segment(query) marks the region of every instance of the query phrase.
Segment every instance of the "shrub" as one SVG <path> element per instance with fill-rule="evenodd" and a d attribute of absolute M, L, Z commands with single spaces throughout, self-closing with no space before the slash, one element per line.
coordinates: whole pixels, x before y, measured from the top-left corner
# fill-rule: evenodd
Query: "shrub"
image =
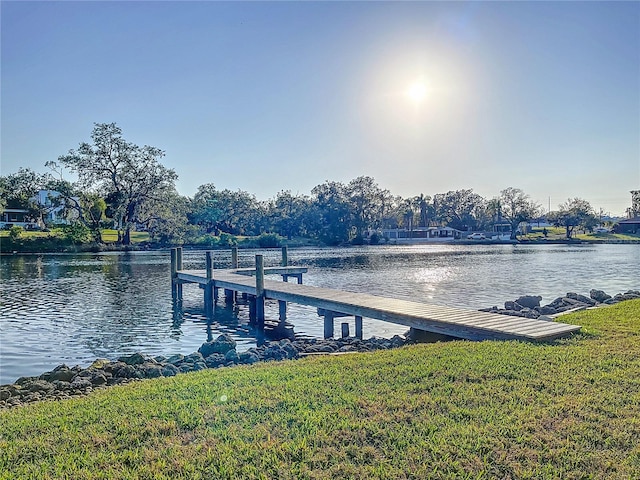
<path fill-rule="evenodd" d="M 79 245 L 80 244 L 90 242 L 92 237 L 90 229 L 85 225 L 81 223 L 75 223 L 70 225 L 65 225 L 62 229 L 64 237 L 70 241 L 73 244 Z"/>
<path fill-rule="evenodd" d="M 218 246 L 225 248 L 226 247 L 231 247 L 236 246 L 238 242 L 236 237 L 230 234 L 224 232 L 220 234 L 218 242 Z"/>
<path fill-rule="evenodd" d="M 361 236 L 363 235 L 357 235 L 351 240 L 351 244 L 354 245 L 364 245 L 365 242 L 363 237 Z"/>
<path fill-rule="evenodd" d="M 9 230 L 9 238 L 13 241 L 15 242 L 21 235 L 23 231 L 24 231 L 22 227 L 13 225 Z"/>
<path fill-rule="evenodd" d="M 283 238 L 276 234 L 272 234 L 262 233 L 256 240 L 259 247 L 264 248 L 268 248 L 281 247 Z"/>

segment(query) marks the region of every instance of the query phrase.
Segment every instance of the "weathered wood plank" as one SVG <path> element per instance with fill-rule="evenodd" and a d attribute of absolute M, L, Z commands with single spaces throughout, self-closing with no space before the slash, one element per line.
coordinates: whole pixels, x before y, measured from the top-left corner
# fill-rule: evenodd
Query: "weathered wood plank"
<path fill-rule="evenodd" d="M 289 302 L 316 307 L 325 317 L 325 334 L 333 333 L 333 316 L 356 316 L 357 333 L 361 334 L 362 316 L 443 334 L 472 340 L 493 339 L 512 339 L 543 340 L 565 335 L 580 330 L 578 326 L 521 317 L 509 316 L 488 312 L 469 311 L 451 307 L 427 304 L 408 300 L 387 298 L 364 293 L 357 293 L 267 279 L 256 290 L 256 280 L 248 275 L 255 275 L 255 269 L 238 269 L 234 270 L 216 270 L 215 278 L 211 281 L 215 288 L 224 288 L 255 296 L 259 289 L 266 298 L 283 302 Z M 201 270 L 177 271 L 176 277 L 183 282 L 206 283 L 206 271 Z M 264 273 L 281 275 L 306 273 L 307 269 L 299 267 L 264 267 Z"/>

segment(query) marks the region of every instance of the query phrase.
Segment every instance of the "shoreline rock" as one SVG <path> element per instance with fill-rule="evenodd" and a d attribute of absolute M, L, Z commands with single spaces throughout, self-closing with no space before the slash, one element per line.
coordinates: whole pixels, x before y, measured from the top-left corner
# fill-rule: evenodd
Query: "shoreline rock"
<path fill-rule="evenodd" d="M 20 377 L 14 384 L 0 385 L 0 409 L 13 407 L 48 399 L 62 400 L 86 395 L 97 389 L 151 378 L 168 377 L 183 373 L 213 368 L 229 367 L 264 362 L 296 359 L 307 355 L 324 353 L 365 352 L 399 347 L 411 342 L 406 338 L 397 335 L 390 339 L 374 337 L 362 340 L 353 337 L 336 339 L 302 339 L 270 341 L 242 352 L 236 351 L 236 342 L 230 335 L 222 334 L 215 340 L 202 344 L 198 351 L 188 355 L 177 354 L 168 357 L 160 356 L 151 357 L 140 353 L 123 356 L 114 361 L 106 359 L 98 359 L 85 369 L 78 366 L 70 367 L 64 364 L 58 366 L 53 370 L 36 377 Z"/>
<path fill-rule="evenodd" d="M 50 371 L 34 377 L 21 377 L 12 384 L 0 385 L 0 409 L 14 407 L 43 400 L 59 400 L 84 396 L 98 389 L 151 378 L 168 377 L 183 373 L 213 368 L 229 367 L 264 362 L 289 360 L 317 354 L 337 354 L 351 352 L 366 352 L 396 348 L 413 343 L 438 341 L 452 338 L 427 332 L 410 331 L 404 337 L 397 335 L 389 339 L 374 337 L 367 339 L 358 339 L 353 337 L 333 339 L 299 338 L 270 341 L 241 352 L 236 351 L 236 341 L 230 336 L 224 333 L 216 339 L 202 344 L 198 351 L 188 355 L 176 354 L 168 357 L 160 356 L 151 357 L 140 353 L 122 356 L 115 360 L 97 359 L 88 367 L 60 365 Z M 627 300 L 640 298 L 640 291 L 634 290 L 611 296 L 600 290 L 590 290 L 590 297 L 570 292 L 547 305 L 540 306 L 541 296 L 522 296 L 514 301 L 506 301 L 504 310 L 495 306 L 481 311 L 531 318 L 553 320 L 553 317 L 569 310 L 614 304 Z"/>
<path fill-rule="evenodd" d="M 568 311 L 593 307 L 615 304 L 627 300 L 640 298 L 640 291 L 636 290 L 628 290 L 627 292 L 618 294 L 612 297 L 601 290 L 591 289 L 589 297 L 573 292 L 569 292 L 563 297 L 558 297 L 549 304 L 540 306 L 541 296 L 526 296 L 520 297 L 514 301 L 506 301 L 503 309 L 496 306 L 480 309 L 479 311 L 536 319 L 553 320 L 556 316 Z"/>

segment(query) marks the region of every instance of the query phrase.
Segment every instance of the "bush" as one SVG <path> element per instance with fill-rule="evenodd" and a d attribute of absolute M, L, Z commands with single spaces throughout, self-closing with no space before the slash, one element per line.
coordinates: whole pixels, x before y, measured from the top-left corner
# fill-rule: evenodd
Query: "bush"
<path fill-rule="evenodd" d="M 224 232 L 220 234 L 218 241 L 218 246 L 223 248 L 236 246 L 238 242 L 236 237 L 230 234 Z"/>
<path fill-rule="evenodd" d="M 370 237 L 369 242 L 372 245 L 378 245 L 380 242 L 380 236 L 376 233 L 372 233 Z"/>
<path fill-rule="evenodd" d="M 24 231 L 22 227 L 18 226 L 11 226 L 9 230 L 9 238 L 13 241 L 15 242 L 21 235 L 23 231 Z"/>
<path fill-rule="evenodd" d="M 90 242 L 92 237 L 90 229 L 85 225 L 81 223 L 76 223 L 69 225 L 65 225 L 62 229 L 64 238 L 68 239 L 71 243 L 77 245 Z"/>
<path fill-rule="evenodd" d="M 363 237 L 361 236 L 363 235 L 357 235 L 351 240 L 351 244 L 354 245 L 364 245 L 365 242 Z"/>
<path fill-rule="evenodd" d="M 270 234 L 264 233 L 257 237 L 256 241 L 259 247 L 264 248 L 270 248 L 281 247 L 283 238 L 276 234 Z"/>

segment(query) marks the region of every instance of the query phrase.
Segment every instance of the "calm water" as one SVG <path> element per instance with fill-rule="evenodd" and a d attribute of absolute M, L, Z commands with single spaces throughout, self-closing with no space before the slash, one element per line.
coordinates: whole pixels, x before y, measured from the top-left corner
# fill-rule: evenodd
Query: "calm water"
<path fill-rule="evenodd" d="M 114 359 L 118 356 L 138 351 L 152 355 L 194 352 L 208 338 L 223 332 L 232 334 L 243 349 L 256 344 L 249 326 L 247 305 L 225 308 L 223 300 L 219 302 L 212 325 L 208 328 L 202 305 L 202 291 L 196 285 L 185 285 L 182 309 L 174 307 L 171 301 L 168 252 L 140 252 L 72 255 L 1 256 L 0 347 L 0 384 L 12 382 L 20 376 L 37 375 L 62 363 L 86 366 L 99 357 Z M 429 245 L 332 249 L 302 249 L 289 251 L 290 264 L 310 267 L 303 280 L 307 284 L 474 309 L 498 305 L 524 294 L 542 295 L 544 304 L 570 291 L 587 294 L 592 287 L 613 294 L 640 287 L 640 245 L 457 246 Z M 295 326 L 296 334 L 319 337 L 323 335 L 323 324 L 313 308 L 290 305 L 288 318 Z M 405 327 L 364 319 L 364 336 L 389 336 L 407 331 Z M 185 268 L 204 268 L 204 252 L 185 252 Z M 280 250 L 264 250 L 265 265 L 278 265 Z M 216 252 L 215 268 L 229 267 L 230 252 Z M 251 266 L 256 252 L 240 250 L 240 266 Z M 267 305 L 267 316 L 277 319 L 277 302 Z"/>

